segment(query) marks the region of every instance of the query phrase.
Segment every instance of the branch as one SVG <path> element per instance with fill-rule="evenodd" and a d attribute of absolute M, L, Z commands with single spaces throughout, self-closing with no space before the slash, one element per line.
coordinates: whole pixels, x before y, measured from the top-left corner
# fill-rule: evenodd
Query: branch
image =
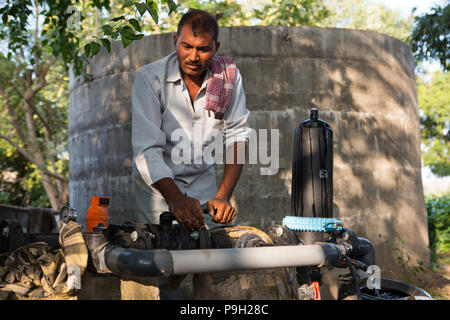
<path fill-rule="evenodd" d="M 0 92 L 2 96 L 5 101 L 6 106 L 13 125 L 15 129 L 17 134 L 24 144 L 26 144 L 28 140 L 25 135 L 25 134 L 19 124 L 18 118 L 10 104 L 9 100 L 6 94 L 6 92 L 0 81 Z"/>
<path fill-rule="evenodd" d="M 36 64 L 36 72 L 37 78 L 38 80 L 34 82 L 38 85 L 34 87 L 29 86 L 31 87 L 30 91 L 27 92 L 27 97 L 28 99 L 32 99 L 40 90 L 49 85 L 45 78 L 50 68 L 55 64 L 55 63 L 54 59 L 41 68 L 40 69 L 38 64 Z"/>
<path fill-rule="evenodd" d="M 1 134 L 0 133 L 0 138 L 5 140 L 11 145 L 28 160 L 33 163 L 35 163 L 33 158 L 31 156 L 25 149 L 21 147 L 9 137 L 5 135 Z"/>
<path fill-rule="evenodd" d="M 45 174 L 54 178 L 63 182 L 68 182 L 68 179 L 56 173 L 52 172 L 45 168 L 40 168 Z"/>
<path fill-rule="evenodd" d="M 38 117 L 41 121 L 48 132 L 51 134 L 51 130 L 47 122 L 39 112 L 36 107 L 25 94 L 24 94 L 11 82 L 9 82 L 9 84 L 19 95 L 28 105 L 31 109 Z"/>
<path fill-rule="evenodd" d="M 52 172 L 45 168 L 40 166 L 30 154 L 16 143 L 9 137 L 2 134 L 0 134 L 0 138 L 5 140 L 10 144 L 20 153 L 28 160 L 37 166 L 38 166 L 38 170 L 42 171 L 44 173 L 49 176 L 64 182 L 68 182 L 68 179 L 56 173 Z"/>

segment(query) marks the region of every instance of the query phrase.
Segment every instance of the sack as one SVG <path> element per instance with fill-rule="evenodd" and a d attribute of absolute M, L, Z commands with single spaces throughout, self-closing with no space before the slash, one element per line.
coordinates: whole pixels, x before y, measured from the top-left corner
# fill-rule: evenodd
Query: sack
<path fill-rule="evenodd" d="M 67 298 L 76 296 L 81 289 L 81 278 L 85 271 L 87 266 L 88 256 L 88 251 L 82 234 L 80 225 L 72 221 L 61 224 L 59 240 L 61 248 L 56 250 L 51 250 L 50 246 L 44 242 L 39 242 L 27 244 L 13 251 L 0 256 L 0 299 L 8 299 L 11 293 L 20 297 L 35 298 Z"/>

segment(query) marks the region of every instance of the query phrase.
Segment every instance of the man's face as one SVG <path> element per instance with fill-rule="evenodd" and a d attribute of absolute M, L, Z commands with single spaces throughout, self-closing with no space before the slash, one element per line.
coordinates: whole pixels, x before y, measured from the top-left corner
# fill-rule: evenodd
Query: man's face
<path fill-rule="evenodd" d="M 213 40 L 213 36 L 212 32 L 202 32 L 195 35 L 192 32 L 191 25 L 187 24 L 181 28 L 180 35 L 175 34 L 174 39 L 175 44 L 181 71 L 183 74 L 193 78 L 201 77 L 210 65 L 213 58 L 219 47 L 220 43 Z"/>

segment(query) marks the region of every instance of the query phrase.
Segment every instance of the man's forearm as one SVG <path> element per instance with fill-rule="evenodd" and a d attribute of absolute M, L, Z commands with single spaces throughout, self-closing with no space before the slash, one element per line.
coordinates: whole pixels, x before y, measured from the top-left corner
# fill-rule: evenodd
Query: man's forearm
<path fill-rule="evenodd" d="M 238 181 L 243 168 L 243 164 L 225 164 L 224 174 L 216 196 L 216 198 L 221 199 L 228 200 L 231 198 L 234 188 Z"/>
<path fill-rule="evenodd" d="M 243 164 L 237 164 L 238 155 L 238 151 L 242 146 L 244 144 L 245 149 L 245 143 L 239 143 L 234 143 L 234 154 L 232 163 L 226 163 L 225 165 L 223 177 L 217 193 L 215 198 L 223 199 L 228 201 L 231 197 L 234 189 L 238 181 L 243 168 Z"/>
<path fill-rule="evenodd" d="M 169 206 L 183 195 L 173 180 L 174 179 L 168 178 L 164 178 L 160 180 L 153 184 L 161 193 L 168 204 Z"/>

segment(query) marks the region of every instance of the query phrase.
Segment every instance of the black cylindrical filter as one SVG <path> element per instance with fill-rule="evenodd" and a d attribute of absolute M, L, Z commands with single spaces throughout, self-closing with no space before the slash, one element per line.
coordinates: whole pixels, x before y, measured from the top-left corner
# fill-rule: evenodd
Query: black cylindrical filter
<path fill-rule="evenodd" d="M 312 108 L 310 118 L 302 122 L 295 130 L 294 138 L 292 176 L 291 203 L 291 216 L 332 218 L 333 198 L 333 131 L 327 122 L 319 119 L 317 108 Z"/>

